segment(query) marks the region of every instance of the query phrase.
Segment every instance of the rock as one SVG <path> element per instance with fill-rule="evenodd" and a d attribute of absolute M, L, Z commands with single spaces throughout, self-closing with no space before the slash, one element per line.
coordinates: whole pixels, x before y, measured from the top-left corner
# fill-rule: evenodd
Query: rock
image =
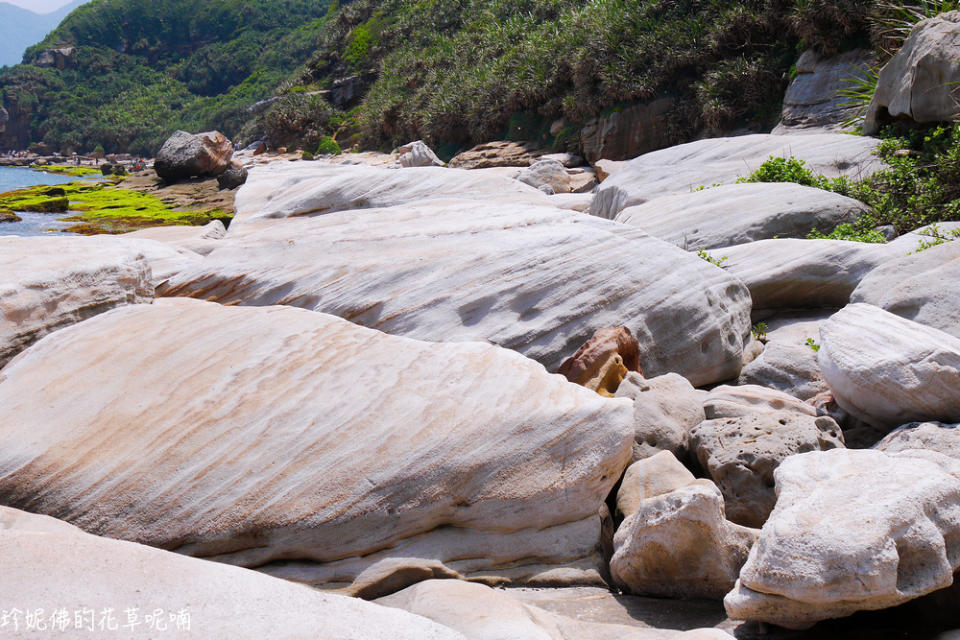
<path fill-rule="evenodd" d="M 178 249 L 183 249 L 194 252 L 200 255 L 207 255 L 216 247 L 218 243 L 226 234 L 226 228 L 220 220 L 215 220 L 201 227 L 193 226 L 171 226 L 153 227 L 123 234 L 123 238 L 148 239 L 170 245 Z"/>
<path fill-rule="evenodd" d="M 871 305 L 859 303 L 847 306 L 821 325 L 821 347 L 818 353 L 820 367 L 837 403 L 852 414 L 878 427 L 892 428 L 909 422 L 930 420 L 960 423 L 960 339 L 935 329 L 899 317 Z"/>
<path fill-rule="evenodd" d="M 727 612 L 731 618 L 768 622 L 792 629 L 804 629 L 821 620 L 847 616 L 857 611 L 885 609 L 949 586 L 960 563 L 960 461 L 935 453 L 913 451 L 890 455 L 879 451 L 837 449 L 793 456 L 782 463 L 776 473 L 778 502 L 741 572 L 737 587 L 724 598 Z"/>
<path fill-rule="evenodd" d="M 900 49 L 882 69 L 862 129 L 866 135 L 876 134 L 888 119 L 903 117 L 921 123 L 944 122 L 954 120 L 958 114 L 956 99 L 956 86 L 960 79 L 960 55 L 956 52 L 960 38 L 960 11 L 949 11 L 917 23 Z"/>
<path fill-rule="evenodd" d="M 561 163 L 566 168 L 582 168 L 585 162 L 581 156 L 570 153 L 562 152 L 560 153 L 550 153 L 540 156 L 540 160 L 554 160 Z"/>
<path fill-rule="evenodd" d="M 617 494 L 617 511 L 619 516 L 624 518 L 634 515 L 645 500 L 671 492 L 694 483 L 697 479 L 677 459 L 675 455 L 668 451 L 662 451 L 650 457 L 634 462 L 627 468 Z"/>
<path fill-rule="evenodd" d="M 571 210 L 586 214 L 592 200 L 592 194 L 587 193 L 583 194 L 577 193 L 565 193 L 561 194 L 556 194 L 548 198 L 550 204 L 558 208 Z"/>
<path fill-rule="evenodd" d="M 150 266 L 143 252 L 143 245 L 106 236 L 82 237 L 0 237 L 0 363 L 1 368 L 20 352 L 44 336 L 63 327 L 86 319 L 120 305 L 148 302 L 154 295 Z"/>
<path fill-rule="evenodd" d="M 570 177 L 562 164 L 555 160 L 538 160 L 527 169 L 521 172 L 517 179 L 522 182 L 535 188 L 539 188 L 545 185 L 550 187 L 556 193 L 568 193 L 572 191 Z"/>
<path fill-rule="evenodd" d="M 176 182 L 198 176 L 218 176 L 229 168 L 234 150 L 230 140 L 218 131 L 211 131 L 193 135 L 184 131 L 176 131 L 166 141 L 158 152 L 154 162 L 154 169 L 161 179 L 169 183 Z"/>
<path fill-rule="evenodd" d="M 217 178 L 219 190 L 231 190 L 236 189 L 245 184 L 248 178 L 248 171 L 246 167 L 236 162 L 231 162 L 230 166 L 225 170 Z"/>
<path fill-rule="evenodd" d="M 867 274 L 891 258 L 891 245 L 884 245 L 834 240 L 771 239 L 710 251 L 713 258 L 723 258 L 722 267 L 745 283 L 750 290 L 754 310 L 836 308 L 846 305 L 853 291 Z"/>
<path fill-rule="evenodd" d="M 676 632 L 583 621 L 549 612 L 538 607 L 520 602 L 509 595 L 509 591 L 492 589 L 483 585 L 451 580 L 429 580 L 410 587 L 398 593 L 379 599 L 377 604 L 396 608 L 426 618 L 460 633 L 469 640 L 565 640 L 572 639 L 623 640 L 666 640 L 676 637 Z"/>
<path fill-rule="evenodd" d="M 430 166 L 443 167 L 444 163 L 440 160 L 429 146 L 421 140 L 418 140 L 407 144 L 395 150 L 394 154 L 398 155 L 397 161 L 401 167 L 425 167 Z"/>
<path fill-rule="evenodd" d="M 246 185 L 236 196 L 236 215 L 230 226 L 235 229 L 253 220 L 321 215 L 340 211 L 389 207 L 417 201 L 455 198 L 507 202 L 514 204 L 548 204 L 547 196 L 536 189 L 512 179 L 486 172 L 444 169 L 437 167 L 422 167 L 406 169 L 386 169 L 360 165 L 338 166 L 320 166 L 298 163 L 294 164 L 271 164 L 253 169 Z"/>
<path fill-rule="evenodd" d="M 20 207 L 23 211 L 42 213 L 66 213 L 69 209 L 69 199 L 65 197 L 50 197 L 35 203 L 25 204 L 21 204 Z"/>
<path fill-rule="evenodd" d="M 635 594 L 662 597 L 689 597 L 720 598 L 731 589 L 757 535 L 756 531 L 735 525 L 725 519 L 723 498 L 717 488 L 707 480 L 697 480 L 687 486 L 643 501 L 635 514 L 623 521 L 614 538 L 615 551 L 610 567 L 615 582 Z"/>
<path fill-rule="evenodd" d="M 530 584 L 599 583 L 600 506 L 628 463 L 632 430 L 629 402 L 601 398 L 515 353 L 488 345 L 428 343 L 382 334 L 331 316 L 292 308 L 229 307 L 191 300 L 158 300 L 155 304 L 124 307 L 52 334 L 7 366 L 0 375 L 0 494 L 9 506 L 59 516 L 89 532 L 246 567 L 314 585 L 337 586 L 354 596 L 378 597 L 435 576 Z"/>
<path fill-rule="evenodd" d="M 114 165 L 109 163 L 104 163 L 99 166 L 102 176 L 109 176 L 113 175 Z"/>
<path fill-rule="evenodd" d="M 737 385 L 756 385 L 784 392 L 802 400 L 807 400 L 826 390 L 827 386 L 821 375 L 816 351 L 804 344 L 797 345 L 775 342 L 766 344 L 762 354 L 744 367 L 737 381 Z"/>
<path fill-rule="evenodd" d="M 33 64 L 38 67 L 47 68 L 54 67 L 61 70 L 71 67 L 75 59 L 76 47 L 72 46 L 66 46 L 58 48 L 44 50 L 39 52 L 33 60 Z"/>
<path fill-rule="evenodd" d="M 915 449 L 922 449 L 931 450 L 951 457 L 960 459 L 960 425 L 935 422 L 914 422 L 902 426 L 893 431 L 874 446 L 875 449 L 889 453 L 893 453 Z"/>
<path fill-rule="evenodd" d="M 528 167 L 547 153 L 524 142 L 502 141 L 497 141 L 478 145 L 466 151 L 459 153 L 452 158 L 449 164 L 450 168 L 471 169 L 476 169 L 496 167 Z"/>
<path fill-rule="evenodd" d="M 667 97 L 637 104 L 587 122 L 580 133 L 581 146 L 588 161 L 592 163 L 603 158 L 618 160 L 632 159 L 642 154 L 669 146 L 672 141 L 670 134 L 669 119 L 674 110 L 675 102 L 673 98 Z"/>
<path fill-rule="evenodd" d="M 553 371 L 599 329 L 628 323 L 640 346 L 640 360 L 649 376 L 678 371 L 696 386 L 736 378 L 742 365 L 743 342 L 749 334 L 749 296 L 741 283 L 699 258 L 623 225 L 555 208 L 468 200 L 436 200 L 383 209 L 341 212 L 238 229 L 236 218 L 222 244 L 193 269 L 178 274 L 163 291 L 166 296 L 191 296 L 232 304 L 258 305 L 287 304 L 338 315 L 361 325 L 414 338 L 443 341 L 487 341 L 521 352 Z M 385 171 L 387 175 L 432 168 Z"/>
<path fill-rule="evenodd" d="M 703 402 L 704 413 L 707 419 L 711 420 L 715 419 L 749 417 L 758 413 L 786 411 L 812 417 L 817 415 L 815 409 L 807 403 L 785 393 L 755 385 L 737 386 L 725 386 L 715 387 Z"/>
<path fill-rule="evenodd" d="M 628 207 L 642 204 L 660 196 L 688 192 L 701 186 L 735 183 L 738 178 L 747 176 L 771 157 L 796 157 L 805 161 L 809 170 L 831 177 L 846 175 L 865 177 L 884 166 L 873 154 L 878 141 L 870 138 L 841 134 L 817 134 L 787 137 L 768 134 L 752 134 L 737 137 L 705 139 L 645 154 L 628 162 L 625 167 L 600 185 L 591 208 L 591 214 L 611 219 Z"/>
<path fill-rule="evenodd" d="M 771 411 L 766 410 L 739 417 L 718 418 L 705 421 L 690 431 L 690 449 L 704 470 L 708 472 L 724 496 L 727 517 L 735 523 L 751 527 L 760 527 L 767 519 L 777 500 L 774 477 L 775 470 L 784 460 L 798 453 L 844 447 L 843 434 L 835 421 L 828 417 L 816 417 L 790 410 Z"/>
<path fill-rule="evenodd" d="M 120 177 L 128 175 L 127 169 L 124 165 L 120 164 L 113 165 L 112 175 L 116 176 L 120 176 Z"/>
<path fill-rule="evenodd" d="M 8 210 L 0 210 L 0 223 L 9 222 L 19 222 L 23 220 L 16 214 L 12 211 Z"/>
<path fill-rule="evenodd" d="M 615 174 L 626 166 L 627 162 L 625 161 L 618 161 L 606 159 L 600 159 L 593 163 L 593 167 L 595 171 L 598 181 L 602 183 L 607 178 Z"/>
<path fill-rule="evenodd" d="M 616 221 L 637 226 L 652 235 L 688 250 L 712 249 L 774 238 L 805 238 L 814 228 L 827 234 L 840 224 L 851 223 L 869 211 L 869 207 L 858 201 L 823 190 L 790 183 L 747 183 L 721 186 L 693 192 L 658 197 L 643 204 L 625 209 L 615 216 Z"/>
<path fill-rule="evenodd" d="M 625 376 L 631 371 L 639 372 L 639 344 L 628 328 L 622 327 L 600 329 L 572 356 L 563 362 L 557 372 L 573 383 L 582 385 L 609 397 L 613 396 Z"/>
<path fill-rule="evenodd" d="M 634 401 L 634 439 L 632 460 L 637 461 L 668 451 L 680 459 L 686 456 L 689 431 L 705 419 L 701 397 L 688 380 L 677 374 L 668 374 L 650 379 L 643 378 L 641 374 L 631 373 L 624 379 L 615 396 L 629 398 Z"/>
<path fill-rule="evenodd" d="M 457 632 L 418 616 L 344 596 L 323 593 L 252 571 L 208 562 L 128 542 L 96 537 L 53 518 L 0 507 L 0 596 L 6 615 L 16 608 L 21 635 L 16 634 L 11 616 L 5 617 L 5 626 L 16 638 L 34 635 L 27 631 L 26 612 L 44 611 L 33 629 L 42 637 L 88 638 L 114 626 L 121 637 L 198 637 L 246 639 L 303 637 L 305 629 L 322 629 L 323 638 L 333 640 L 375 639 L 464 640 Z"/>
<path fill-rule="evenodd" d="M 818 394 L 806 402 L 816 409 L 817 415 L 831 418 L 841 426 L 844 436 L 845 445 L 849 448 L 858 449 L 869 448 L 873 446 L 889 433 L 889 429 L 878 428 L 853 415 L 838 405 L 835 400 L 831 391 L 827 390 Z"/>
<path fill-rule="evenodd" d="M 931 247 L 915 253 L 904 254 L 883 263 L 864 277 L 851 295 L 850 302 L 863 302 L 882 308 L 894 314 L 940 330 L 960 338 L 960 240 Z"/>
<path fill-rule="evenodd" d="M 871 51 L 860 49 L 845 52 L 835 56 L 823 57 L 811 48 L 801 55 L 796 65 L 797 74 L 790 82 L 784 100 L 781 120 L 774 133 L 802 133 L 806 131 L 841 130 L 844 122 L 857 115 L 857 108 L 846 105 L 849 99 L 837 93 L 851 88 L 851 80 L 864 77 L 864 69 L 875 65 L 875 54 Z"/>

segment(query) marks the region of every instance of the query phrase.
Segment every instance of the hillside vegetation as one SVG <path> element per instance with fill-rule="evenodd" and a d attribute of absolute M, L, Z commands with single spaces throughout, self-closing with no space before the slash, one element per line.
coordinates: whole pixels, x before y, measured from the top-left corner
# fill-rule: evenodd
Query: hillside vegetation
<path fill-rule="evenodd" d="M 109 150 L 151 154 L 176 127 L 197 130 L 216 128 L 235 136 L 248 118 L 248 106 L 273 94 L 274 88 L 313 53 L 327 13 L 328 0 L 95 0 L 77 9 L 42 42 L 26 51 L 26 63 L 0 72 L 4 103 L 11 116 L 5 139 L 6 147 L 22 148 L 33 142 L 45 142 L 55 149 L 91 150 L 98 144 Z M 42 51 L 69 46 L 76 48 L 52 67 L 35 64 Z"/>

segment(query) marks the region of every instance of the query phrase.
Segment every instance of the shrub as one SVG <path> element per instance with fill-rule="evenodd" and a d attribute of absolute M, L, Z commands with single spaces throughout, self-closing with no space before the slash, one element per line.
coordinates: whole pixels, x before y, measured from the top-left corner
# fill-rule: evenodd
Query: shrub
<path fill-rule="evenodd" d="M 320 141 L 317 151 L 317 155 L 339 155 L 342 151 L 340 145 L 332 138 L 328 136 L 323 136 Z"/>

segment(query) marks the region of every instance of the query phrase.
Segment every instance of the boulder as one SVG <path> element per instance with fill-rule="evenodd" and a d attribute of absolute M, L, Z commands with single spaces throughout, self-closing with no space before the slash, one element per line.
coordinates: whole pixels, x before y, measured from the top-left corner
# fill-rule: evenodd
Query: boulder
<path fill-rule="evenodd" d="M 616 499 L 618 517 L 624 518 L 634 515 L 645 500 L 671 492 L 694 483 L 696 479 L 684 465 L 680 463 L 675 455 L 668 451 L 662 451 L 650 457 L 636 462 L 628 467 L 621 482 Z"/>
<path fill-rule="evenodd" d="M 229 168 L 233 153 L 233 146 L 230 140 L 218 131 L 211 131 L 193 135 L 184 131 L 176 131 L 166 141 L 158 152 L 154 162 L 154 168 L 158 176 L 166 182 L 171 183 L 199 176 L 218 176 Z"/>
<path fill-rule="evenodd" d="M 643 501 L 636 512 L 623 521 L 614 538 L 614 554 L 609 567 L 615 583 L 638 595 L 665 597 L 685 597 L 720 598 L 732 588 L 757 535 L 756 531 L 729 522 L 725 519 L 723 495 L 709 480 L 697 480 L 688 485 Z"/>
<path fill-rule="evenodd" d="M 814 228 L 827 234 L 840 224 L 851 223 L 870 209 L 859 201 L 823 190 L 790 183 L 745 183 L 720 186 L 692 192 L 658 197 L 643 204 L 625 209 L 615 216 L 616 221 L 640 227 L 648 233 L 688 250 L 712 249 L 774 238 L 805 238 Z"/>
<path fill-rule="evenodd" d="M 852 293 L 850 302 L 863 302 L 882 308 L 894 314 L 940 330 L 960 338 L 960 241 L 952 241 L 908 254 L 903 254 L 880 265 L 866 276 Z"/>
<path fill-rule="evenodd" d="M 834 240 L 771 239 L 714 250 L 709 253 L 716 259 L 723 259 L 722 267 L 745 283 L 751 292 L 754 311 L 777 309 L 838 308 L 847 304 L 853 291 L 868 273 L 892 257 L 891 245 L 886 245 Z"/>
<path fill-rule="evenodd" d="M 226 169 L 217 177 L 219 190 L 231 190 L 236 189 L 245 184 L 248 178 L 248 169 L 242 165 L 236 162 L 231 162 L 230 166 Z"/>
<path fill-rule="evenodd" d="M 0 210 L 0 223 L 9 222 L 19 222 L 23 220 L 16 214 L 12 211 L 8 210 Z"/>
<path fill-rule="evenodd" d="M 647 102 L 642 102 L 591 120 L 585 124 L 580 134 L 581 146 L 588 161 L 592 163 L 604 158 L 614 160 L 625 160 L 634 158 L 642 154 L 669 146 L 672 142 L 670 131 L 669 120 L 674 111 L 675 102 L 673 98 L 666 97 Z"/>
<path fill-rule="evenodd" d="M 556 208 L 466 200 L 433 200 L 389 208 L 339 212 L 310 218 L 236 228 L 236 220 L 222 244 L 193 269 L 179 273 L 164 289 L 164 295 L 192 296 L 232 304 L 256 305 L 287 304 L 338 315 L 365 326 L 415 338 L 440 341 L 487 341 L 521 352 L 553 371 L 600 328 L 627 325 L 640 344 L 640 360 L 650 376 L 676 371 L 698 386 L 737 377 L 742 364 L 743 342 L 749 334 L 749 294 L 737 280 L 695 256 L 624 225 Z M 426 168 L 384 172 L 432 171 Z"/>
<path fill-rule="evenodd" d="M 600 159 L 593 163 L 593 167 L 598 181 L 602 183 L 607 178 L 615 174 L 626 166 L 627 162 L 605 159 Z"/>
<path fill-rule="evenodd" d="M 805 629 L 822 620 L 847 616 L 857 611 L 885 609 L 950 586 L 960 563 L 960 461 L 932 452 L 910 451 L 891 455 L 880 451 L 838 449 L 791 456 L 776 471 L 778 502 L 741 572 L 736 588 L 724 600 L 730 618 L 767 622 L 793 629 Z"/>
<path fill-rule="evenodd" d="M 639 344 L 628 328 L 622 327 L 600 329 L 572 356 L 563 362 L 557 371 L 571 382 L 582 385 L 609 397 L 613 397 L 627 372 L 639 372 Z"/>
<path fill-rule="evenodd" d="M 577 639 L 616 640 L 672 640 L 678 633 L 674 631 L 583 621 L 561 615 L 515 600 L 506 590 L 496 590 L 483 585 L 451 580 L 429 580 L 407 588 L 402 591 L 378 600 L 377 604 L 395 608 L 426 618 L 460 633 L 469 640 L 562 640 Z"/>
<path fill-rule="evenodd" d="M 875 449 L 889 453 L 893 453 L 915 449 L 931 450 L 951 457 L 960 459 L 960 425 L 935 422 L 915 422 L 901 426 L 889 434 L 874 446 Z"/>
<path fill-rule="evenodd" d="M 236 215 L 230 227 L 238 228 L 251 221 L 258 220 L 322 215 L 341 211 L 390 207 L 418 201 L 457 198 L 515 204 L 549 204 L 548 197 L 536 189 L 509 178 L 484 171 L 451 170 L 439 167 L 421 167 L 405 169 L 389 169 L 358 165 L 318 165 L 302 163 L 275 163 L 254 168 L 247 183 L 236 196 Z"/>
<path fill-rule="evenodd" d="M 550 187 L 556 194 L 568 193 L 572 191 L 571 178 L 566 169 L 559 161 L 540 159 L 518 175 L 518 180 L 535 188 L 540 188 L 545 185 Z"/>
<path fill-rule="evenodd" d="M 439 159 L 430 147 L 423 140 L 419 140 L 407 144 L 395 150 L 394 154 L 398 156 L 397 161 L 400 166 L 405 168 L 416 167 L 426 167 L 430 166 L 443 167 L 444 165 L 443 161 Z"/>
<path fill-rule="evenodd" d="M 449 163 L 450 168 L 469 169 L 479 169 L 497 167 L 528 167 L 548 153 L 524 142 L 506 141 L 496 141 L 478 145 L 453 157 Z"/>
<path fill-rule="evenodd" d="M 386 335 L 328 315 L 285 307 L 229 307 L 192 300 L 158 300 L 155 304 L 122 307 L 46 337 L 0 372 L 0 494 L 7 505 L 43 514 L 55 514 L 89 532 L 250 568 L 313 585 L 337 586 L 352 595 L 377 598 L 429 577 L 458 577 L 501 583 L 563 584 L 600 582 L 600 507 L 629 461 L 632 426 L 629 402 L 601 398 L 513 352 L 484 344 L 435 344 Z"/>
<path fill-rule="evenodd" d="M 632 460 L 637 461 L 667 451 L 679 458 L 684 458 L 687 452 L 688 436 L 690 430 L 705 419 L 701 396 L 685 377 L 672 373 L 645 380 L 640 373 L 629 373 L 617 390 L 616 397 L 628 398 L 634 401 L 634 441 L 632 451 Z"/>
<path fill-rule="evenodd" d="M 960 419 L 960 339 L 930 327 L 901 318 L 874 306 L 860 303 L 847 306 L 821 325 L 821 347 L 818 353 L 820 367 L 837 403 L 855 416 L 878 427 L 890 429 L 908 422 L 931 420 L 953 423 Z"/>
<path fill-rule="evenodd" d="M 304 637 L 304 629 L 323 629 L 323 638 L 333 640 L 375 639 L 464 640 L 461 634 L 416 615 L 343 596 L 323 593 L 253 571 L 195 559 L 133 543 L 92 536 L 65 522 L 0 506 L 0 598 L 4 605 L 4 627 L 16 637 L 42 636 L 79 639 L 96 636 L 98 630 L 127 638 L 191 637 L 247 639 Z M 33 629 L 29 628 L 27 615 L 33 615 Z M 23 636 L 15 633 L 15 621 Z"/>
<path fill-rule="evenodd" d="M 864 178 L 884 166 L 873 154 L 878 141 L 867 137 L 826 133 L 788 137 L 769 134 L 754 134 L 734 137 L 705 139 L 648 153 L 629 161 L 624 168 L 601 183 L 591 208 L 591 214 L 611 219 L 628 207 L 642 204 L 660 196 L 685 193 L 702 186 L 735 183 L 738 178 L 747 176 L 771 157 L 796 157 L 805 161 L 808 169 L 830 177 L 847 175 Z"/>
<path fill-rule="evenodd" d="M 809 131 L 842 130 L 844 122 L 858 115 L 858 108 L 848 105 L 849 99 L 837 93 L 851 88 L 851 80 L 864 77 L 864 70 L 874 65 L 876 56 L 872 51 L 857 49 L 832 56 L 823 56 L 810 48 L 802 54 L 796 64 L 796 72 L 787 89 L 783 104 L 781 120 L 773 133 L 803 133 Z"/>
<path fill-rule="evenodd" d="M 798 453 L 844 447 L 843 434 L 835 421 L 828 417 L 817 417 L 791 410 L 765 410 L 738 417 L 717 418 L 705 421 L 690 431 L 690 448 L 700 465 L 713 479 L 724 496 L 727 516 L 732 522 L 751 527 L 760 527 L 767 519 L 777 500 L 774 477 L 775 470 L 784 460 Z"/>
<path fill-rule="evenodd" d="M 225 236 L 227 230 L 220 220 L 215 220 L 201 227 L 195 226 L 165 226 L 148 228 L 124 234 L 124 238 L 144 239 L 157 241 L 171 246 L 177 249 L 185 249 L 201 255 L 207 255 L 217 246 L 217 242 Z"/>
<path fill-rule="evenodd" d="M 714 388 L 703 401 L 704 414 L 708 420 L 747 417 L 760 413 L 786 411 L 812 417 L 817 415 L 815 410 L 811 405 L 785 393 L 755 385 L 733 386 L 724 385 Z"/>
<path fill-rule="evenodd" d="M 777 390 L 791 395 L 802 400 L 807 400 L 826 390 L 827 386 L 820 372 L 816 351 L 806 344 L 796 345 L 779 342 L 767 343 L 759 356 L 744 367 L 737 381 L 737 385 L 755 385 Z"/>
<path fill-rule="evenodd" d="M 149 301 L 154 297 L 151 268 L 140 243 L 106 236 L 78 237 L 8 237 L 0 237 L 0 367 L 40 338 L 63 327 L 86 319 L 118 306 Z"/>
<path fill-rule="evenodd" d="M 880 72 L 862 129 L 866 135 L 875 135 L 889 118 L 907 118 L 920 123 L 947 122 L 955 119 L 960 113 L 957 103 L 957 84 L 960 80 L 960 11 L 949 11 L 917 23 L 900 49 Z"/>

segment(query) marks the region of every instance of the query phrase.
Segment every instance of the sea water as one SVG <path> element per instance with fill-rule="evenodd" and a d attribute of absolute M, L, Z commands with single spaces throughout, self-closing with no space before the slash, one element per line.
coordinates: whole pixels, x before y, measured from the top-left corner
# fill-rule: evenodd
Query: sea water
<path fill-rule="evenodd" d="M 65 217 L 70 214 L 16 212 L 22 222 L 0 222 L 0 235 L 31 236 L 50 234 L 70 235 L 62 230 L 76 223 L 59 221 L 59 218 Z M 48 185 L 58 185 L 78 180 L 78 178 L 41 172 L 26 168 L 14 167 L 0 167 L 0 193 L 31 186 Z"/>

